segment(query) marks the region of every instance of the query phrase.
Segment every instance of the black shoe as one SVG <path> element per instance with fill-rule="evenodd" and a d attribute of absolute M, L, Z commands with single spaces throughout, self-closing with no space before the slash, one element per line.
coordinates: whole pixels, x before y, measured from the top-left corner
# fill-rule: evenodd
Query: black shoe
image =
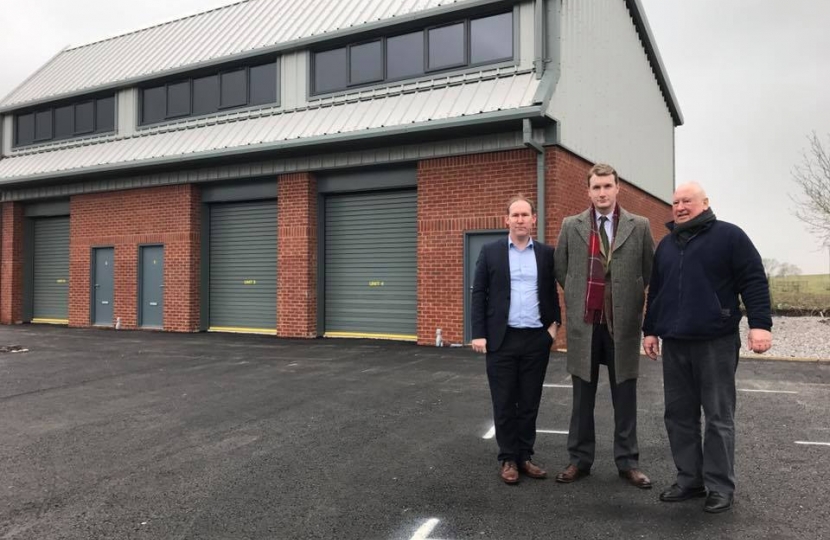
<path fill-rule="evenodd" d="M 733 505 L 733 495 L 726 495 L 714 491 L 709 493 L 706 499 L 704 507 L 704 511 L 710 513 L 721 513 L 731 509 Z"/>
<path fill-rule="evenodd" d="M 660 494 L 659 499 L 664 502 L 680 502 L 695 498 L 701 498 L 706 496 L 706 488 L 702 486 L 691 488 L 682 488 L 676 483 Z"/>

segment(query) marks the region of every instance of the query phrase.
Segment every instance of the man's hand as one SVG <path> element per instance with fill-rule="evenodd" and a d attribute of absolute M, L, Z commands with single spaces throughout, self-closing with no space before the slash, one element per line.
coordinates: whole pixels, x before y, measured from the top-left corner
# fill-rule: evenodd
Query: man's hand
<path fill-rule="evenodd" d="M 471 344 L 473 351 L 480 353 L 486 353 L 486 346 L 487 342 L 486 338 L 480 338 L 472 340 Z"/>
<path fill-rule="evenodd" d="M 749 331 L 747 340 L 748 348 L 754 352 L 760 354 L 769 350 L 772 346 L 772 337 L 770 331 L 762 329 L 750 329 Z"/>
<path fill-rule="evenodd" d="M 551 337 L 554 342 L 556 341 L 557 334 L 559 326 L 557 323 L 553 323 L 548 327 L 547 331 Z"/>
<path fill-rule="evenodd" d="M 657 336 L 645 336 L 643 340 L 643 349 L 646 355 L 654 361 L 660 353 L 660 349 L 659 342 Z"/>

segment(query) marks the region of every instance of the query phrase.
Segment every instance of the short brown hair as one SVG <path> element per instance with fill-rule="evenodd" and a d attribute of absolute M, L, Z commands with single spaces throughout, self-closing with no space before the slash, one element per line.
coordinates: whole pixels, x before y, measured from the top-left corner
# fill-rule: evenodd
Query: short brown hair
<path fill-rule="evenodd" d="M 588 173 L 587 178 L 588 185 L 590 186 L 590 181 L 591 177 L 596 176 L 606 176 L 613 175 L 615 184 L 618 184 L 619 182 L 618 176 L 616 170 L 611 166 L 607 164 L 602 163 L 598 163 L 592 167 Z"/>
<path fill-rule="evenodd" d="M 534 216 L 536 213 L 536 209 L 534 203 L 530 199 L 523 195 L 524 194 L 519 193 L 508 201 L 506 209 L 506 215 L 510 215 L 510 207 L 516 202 L 522 201 L 527 202 L 531 208 L 531 212 Z"/>

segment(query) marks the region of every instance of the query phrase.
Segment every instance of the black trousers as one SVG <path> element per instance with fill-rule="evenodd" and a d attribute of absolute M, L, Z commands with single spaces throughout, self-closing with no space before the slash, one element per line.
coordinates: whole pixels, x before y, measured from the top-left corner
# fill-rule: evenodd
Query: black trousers
<path fill-rule="evenodd" d="M 488 352 L 486 356 L 487 372 L 492 401 L 496 438 L 499 448 L 498 460 L 502 461 L 509 460 L 520 462 L 531 459 L 536 437 L 536 422 L 546 371 L 548 364 L 552 339 L 545 328 L 521 329 L 508 328 L 503 342 L 498 351 Z"/>
<path fill-rule="evenodd" d="M 606 324 L 596 324 L 593 328 L 591 362 L 591 382 L 585 381 L 575 376 L 572 377 L 573 391 L 573 404 L 568 439 L 568 447 L 570 463 L 585 471 L 589 471 L 593 465 L 595 452 L 595 432 L 594 413 L 599 371 L 601 363 L 607 366 L 615 419 L 614 446 L 614 455 L 617 468 L 622 471 L 638 468 L 639 454 L 637 439 L 637 379 L 629 379 L 619 383 L 615 382 L 614 343 Z"/>
<path fill-rule="evenodd" d="M 735 432 L 734 421 L 736 405 L 735 375 L 738 364 L 740 336 L 736 333 L 720 338 L 701 341 L 663 339 L 663 362 L 665 409 L 664 418 L 672 453 L 677 470 L 677 484 L 685 488 L 703 486 L 726 495 L 733 494 L 735 487 L 734 464 Z M 701 434 L 701 408 L 705 416 L 705 435 Z"/>

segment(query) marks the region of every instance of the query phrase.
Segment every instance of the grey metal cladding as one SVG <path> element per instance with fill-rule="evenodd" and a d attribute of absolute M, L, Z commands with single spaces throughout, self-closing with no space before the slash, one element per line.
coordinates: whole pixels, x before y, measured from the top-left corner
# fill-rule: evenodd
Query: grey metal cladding
<path fill-rule="evenodd" d="M 383 88 L 318 99 L 309 106 L 289 111 L 271 108 L 235 112 L 218 117 L 187 119 L 139 130 L 132 136 L 120 136 L 59 143 L 19 151 L 0 161 L 0 184 L 47 178 L 60 178 L 90 172 L 116 171 L 151 165 L 181 164 L 182 160 L 194 160 L 300 148 L 322 144 L 372 139 L 382 140 L 384 136 L 436 131 L 445 128 L 507 121 L 527 117 L 540 117 L 542 112 L 534 99 L 539 82 L 531 71 L 511 66 L 452 76 L 439 77 L 432 80 L 397 84 Z"/>
<path fill-rule="evenodd" d="M 405 188 L 415 188 L 417 184 L 417 169 L 414 165 L 402 168 L 391 168 L 367 169 L 355 171 L 333 172 L 321 173 L 317 175 L 317 187 L 318 193 L 326 193 L 349 192 L 384 189 Z"/>
<path fill-rule="evenodd" d="M 55 201 L 46 201 L 34 203 L 30 203 L 25 206 L 24 213 L 25 217 L 40 217 L 63 216 L 68 216 L 70 213 L 70 203 L 68 199 L 67 200 Z"/>
<path fill-rule="evenodd" d="M 417 218 L 417 196 L 415 190 L 392 191 L 327 195 L 325 201 L 325 332 L 348 332 L 353 333 L 415 336 L 417 309 Z"/>
<path fill-rule="evenodd" d="M 236 181 L 232 183 L 228 183 L 213 185 L 208 185 L 202 188 L 201 195 L 201 199 L 203 203 L 244 201 L 250 201 L 268 199 L 276 199 L 278 192 L 278 183 L 275 177 L 258 180 Z"/>
<path fill-rule="evenodd" d="M 33 319 L 68 319 L 69 269 L 69 238 L 70 234 L 69 217 L 60 217 L 36 218 L 34 222 L 33 247 L 33 270 L 32 274 L 33 284 Z"/>
<path fill-rule="evenodd" d="M 242 181 L 252 178 L 277 175 L 295 172 L 336 170 L 348 167 L 398 164 L 402 162 L 412 162 L 424 159 L 524 148 L 521 129 L 508 132 L 389 147 L 375 147 L 360 151 L 319 153 L 284 159 L 248 162 L 241 164 L 159 172 L 54 185 L 42 185 L 35 187 L 22 187 L 0 191 L 0 201 L 45 199 L 60 196 L 107 191 L 114 189 L 132 189 L 153 186 L 196 182 L 209 184 L 222 178 Z M 260 197 L 241 197 L 245 199 Z"/>
<path fill-rule="evenodd" d="M 209 251 L 209 327 L 227 327 L 276 331 L 277 283 L 277 200 L 212 204 L 210 208 Z"/>

